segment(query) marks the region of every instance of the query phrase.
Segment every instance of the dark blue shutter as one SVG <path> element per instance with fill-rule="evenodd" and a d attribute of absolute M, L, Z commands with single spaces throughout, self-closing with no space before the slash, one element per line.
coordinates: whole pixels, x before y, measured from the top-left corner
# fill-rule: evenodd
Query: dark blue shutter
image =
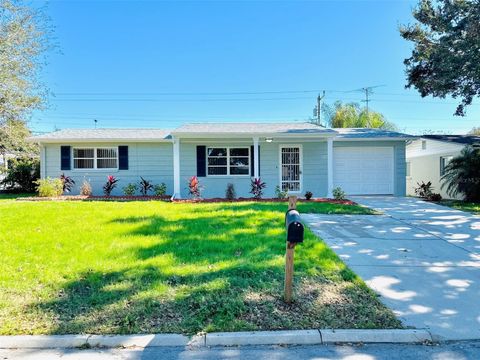
<path fill-rule="evenodd" d="M 197 146 L 196 149 L 197 169 L 197 177 L 205 177 L 206 175 L 206 146 Z"/>
<path fill-rule="evenodd" d="M 251 174 L 252 178 L 254 175 L 254 170 L 255 166 L 254 161 L 254 146 L 251 146 L 250 153 L 251 172 Z M 259 172 L 258 176 L 260 177 L 260 146 L 258 146 L 258 160 L 259 164 L 258 168 Z"/>
<path fill-rule="evenodd" d="M 118 147 L 119 163 L 119 170 L 128 170 L 129 166 L 128 146 L 120 146 Z"/>
<path fill-rule="evenodd" d="M 71 170 L 71 146 L 61 146 L 61 170 Z"/>

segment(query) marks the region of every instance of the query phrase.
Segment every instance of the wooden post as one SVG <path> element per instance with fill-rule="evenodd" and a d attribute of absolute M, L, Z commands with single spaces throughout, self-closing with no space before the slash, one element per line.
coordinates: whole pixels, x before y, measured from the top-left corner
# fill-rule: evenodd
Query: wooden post
<path fill-rule="evenodd" d="M 295 243 L 287 242 L 286 246 L 285 267 L 285 275 L 284 294 L 284 298 L 285 302 L 290 303 L 292 302 L 293 294 L 293 283 L 294 263 L 294 259 Z M 289 199 L 288 210 L 296 209 L 297 197 L 295 196 L 290 196 Z"/>
<path fill-rule="evenodd" d="M 286 254 L 285 275 L 285 279 L 284 296 L 285 302 L 290 303 L 292 302 L 293 292 L 293 284 L 294 262 L 294 256 L 295 244 L 287 242 L 286 249 Z"/>
<path fill-rule="evenodd" d="M 297 197 L 295 196 L 289 196 L 289 199 L 288 210 L 296 209 Z"/>

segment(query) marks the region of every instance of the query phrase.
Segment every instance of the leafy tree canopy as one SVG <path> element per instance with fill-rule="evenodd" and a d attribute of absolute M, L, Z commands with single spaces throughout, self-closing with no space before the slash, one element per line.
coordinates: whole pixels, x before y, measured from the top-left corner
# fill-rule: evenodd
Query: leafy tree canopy
<path fill-rule="evenodd" d="M 25 156 L 30 156 L 35 155 L 38 151 L 38 145 L 28 141 L 27 138 L 32 135 L 31 132 L 25 122 L 20 120 L 7 120 L 4 124 L 0 125 L 0 156 L 7 154 L 11 154 Z"/>
<path fill-rule="evenodd" d="M 45 102 L 46 90 L 39 80 L 38 73 L 45 60 L 46 50 L 50 48 L 49 41 L 50 30 L 48 20 L 43 12 L 23 5 L 20 0 L 0 0 L 0 125 L 8 120 L 24 120 L 32 110 L 41 108 Z"/>
<path fill-rule="evenodd" d="M 362 108 L 358 103 L 347 103 L 345 104 L 340 101 L 336 101 L 333 106 L 324 106 L 323 111 L 326 116 L 326 120 L 328 125 L 333 128 L 377 128 L 389 130 L 396 130 L 397 128 L 394 124 L 386 120 L 385 116 L 382 114 L 371 110 L 367 112 L 366 108 Z"/>
<path fill-rule="evenodd" d="M 414 46 L 411 57 L 405 59 L 407 78 L 407 88 L 414 87 L 419 91 L 422 97 L 431 96 L 443 98 L 449 96 L 462 99 L 455 112 L 456 115 L 465 115 L 465 108 L 470 105 L 475 97 L 480 95 L 480 0 L 421 0 L 418 6 L 413 10 L 413 15 L 417 22 L 400 28 L 401 37 L 412 42 Z"/>
<path fill-rule="evenodd" d="M 452 159 L 445 168 L 445 173 L 441 178 L 442 183 L 441 187 L 446 189 L 447 193 L 453 197 L 458 195 L 462 195 L 466 201 L 480 201 L 480 149 L 476 149 L 470 146 L 467 146 L 462 150 L 460 155 Z"/>

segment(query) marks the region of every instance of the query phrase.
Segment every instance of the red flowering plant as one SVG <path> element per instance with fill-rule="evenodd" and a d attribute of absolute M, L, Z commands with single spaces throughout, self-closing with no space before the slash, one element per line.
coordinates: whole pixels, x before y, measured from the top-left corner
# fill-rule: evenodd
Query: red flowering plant
<path fill-rule="evenodd" d="M 117 183 L 119 180 L 114 177 L 115 176 L 109 175 L 107 178 L 107 182 L 105 183 L 103 187 L 103 191 L 106 196 L 110 196 L 110 195 L 113 190 L 117 185 Z"/>
<path fill-rule="evenodd" d="M 250 193 L 253 194 L 254 199 L 261 199 L 263 194 L 263 189 L 266 188 L 266 183 L 264 182 L 259 178 L 255 178 L 251 180 L 251 189 Z"/>
<path fill-rule="evenodd" d="M 194 199 L 200 199 L 201 197 L 201 187 L 198 179 L 197 176 L 193 176 L 189 179 L 188 183 L 189 193 L 192 197 Z"/>

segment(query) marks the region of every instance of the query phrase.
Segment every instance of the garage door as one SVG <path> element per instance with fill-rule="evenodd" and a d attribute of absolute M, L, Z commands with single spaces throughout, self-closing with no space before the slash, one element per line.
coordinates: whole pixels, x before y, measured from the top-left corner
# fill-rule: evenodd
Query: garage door
<path fill-rule="evenodd" d="M 340 186 L 347 194 L 352 195 L 387 194 L 393 194 L 394 170 L 394 155 L 393 147 L 335 147 L 333 153 L 333 179 L 334 187 Z"/>

